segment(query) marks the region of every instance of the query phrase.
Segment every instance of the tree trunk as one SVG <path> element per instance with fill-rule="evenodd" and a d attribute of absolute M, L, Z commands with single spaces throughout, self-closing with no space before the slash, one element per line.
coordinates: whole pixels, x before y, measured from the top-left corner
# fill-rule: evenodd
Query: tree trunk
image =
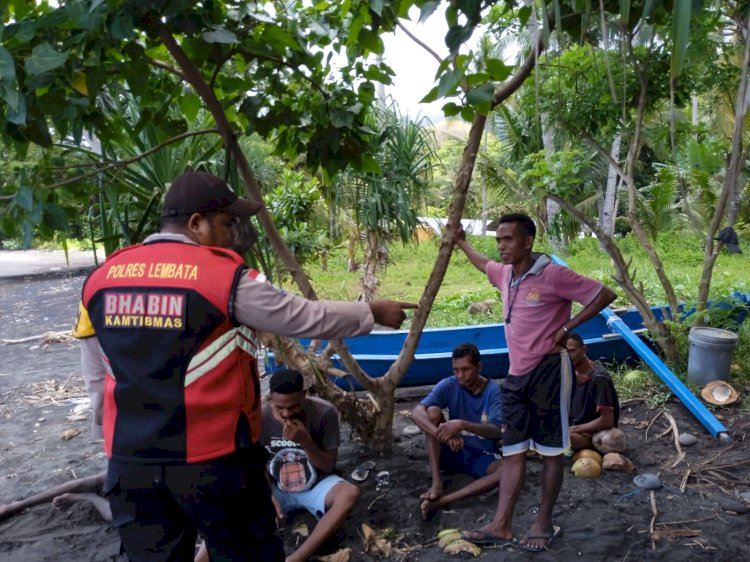
<path fill-rule="evenodd" d="M 341 406 L 345 419 L 367 439 L 366 443 L 375 450 L 385 450 L 390 444 L 395 390 L 413 359 L 420 336 L 448 266 L 454 245 L 452 234 L 460 223 L 486 120 L 485 116 L 476 112 L 455 184 L 448 217 L 447 229 L 441 243 L 435 265 L 427 282 L 411 324 L 411 328 L 398 358 L 382 378 L 376 379 L 367 376 L 341 340 L 332 341 L 324 353 L 316 356 L 306 353 L 298 344 L 287 339 L 268 334 L 262 335 L 264 343 L 275 351 L 286 364 L 305 373 L 314 375 L 322 396 L 340 405 L 348 400 L 351 406 Z M 204 102 L 214 118 L 226 144 L 233 153 L 251 200 L 262 201 L 260 189 L 247 160 L 235 140 L 233 131 L 215 94 L 166 28 L 161 28 L 161 40 L 183 72 L 185 77 Z M 258 218 L 270 241 L 305 297 L 312 299 L 316 298 L 314 289 L 279 234 L 268 211 L 264 208 L 258 214 Z M 366 401 L 340 389 L 327 380 L 328 371 L 334 371 L 330 359 L 332 353 L 338 354 L 344 367 L 378 403 L 376 407 L 368 407 Z M 544 46 L 540 38 L 539 45 L 526 59 L 516 74 L 496 92 L 492 108 L 503 102 L 520 87 L 536 66 L 538 55 Z M 376 436 L 372 434 L 372 428 L 384 431 Z"/>
<path fill-rule="evenodd" d="M 721 192 L 706 238 L 704 254 L 704 265 L 700 280 L 697 306 L 699 313 L 707 306 L 713 269 L 720 250 L 722 246 L 722 242 L 716 242 L 714 238 L 719 229 L 727 204 L 739 190 L 738 183 L 741 171 L 748 159 L 748 151 L 743 149 L 744 120 L 747 108 L 747 99 L 750 92 L 748 85 L 748 66 L 750 62 L 750 18 L 744 21 L 745 35 L 745 47 L 737 98 L 736 97 L 732 150 L 728 158 L 728 165 Z M 733 226 L 736 219 L 736 208 L 730 203 L 728 226 Z"/>
<path fill-rule="evenodd" d="M 607 184 L 600 205 L 600 214 L 599 223 L 602 231 L 610 237 L 614 237 L 614 229 L 617 211 L 617 192 L 619 185 L 619 175 L 616 168 L 610 163 L 608 167 Z M 622 135 L 619 131 L 615 136 L 611 147 L 610 154 L 611 159 L 618 162 L 619 160 Z"/>
<path fill-rule="evenodd" d="M 545 203 L 546 210 L 547 228 L 550 245 L 554 250 L 559 251 L 562 245 L 561 240 L 554 226 L 555 220 L 560 210 L 560 206 L 552 199 L 548 197 Z M 541 133 L 545 159 L 549 162 L 555 151 L 554 138 L 554 131 L 550 125 L 550 118 L 548 113 L 542 113 L 540 117 L 541 125 Z M 547 188 L 553 192 L 555 192 L 555 185 L 553 184 Z"/>
<path fill-rule="evenodd" d="M 632 275 L 629 270 L 631 264 L 625 260 L 613 239 L 596 223 L 570 203 L 554 195 L 548 195 L 567 211 L 589 227 L 599 240 L 601 246 L 612 259 L 615 270 L 613 277 L 640 313 L 643 319 L 643 323 L 652 335 L 668 361 L 674 362 L 678 359 L 678 355 L 675 343 L 668 326 L 657 320 L 641 290 L 636 287 Z"/>
<path fill-rule="evenodd" d="M 373 301 L 376 294 L 379 282 L 378 275 L 379 264 L 382 262 L 381 251 L 381 245 L 377 237 L 374 232 L 368 232 L 366 236 L 367 240 L 364 246 L 363 267 L 362 276 L 360 280 L 361 294 L 360 300 L 369 303 Z"/>

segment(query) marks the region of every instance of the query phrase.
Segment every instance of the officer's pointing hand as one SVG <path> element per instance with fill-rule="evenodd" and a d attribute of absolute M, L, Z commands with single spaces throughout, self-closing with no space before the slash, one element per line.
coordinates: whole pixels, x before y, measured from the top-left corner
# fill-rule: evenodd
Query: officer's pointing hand
<path fill-rule="evenodd" d="M 414 309 L 418 308 L 418 304 L 387 300 L 381 300 L 370 303 L 370 306 L 375 322 L 384 326 L 396 329 L 400 328 L 406 317 L 405 309 Z"/>

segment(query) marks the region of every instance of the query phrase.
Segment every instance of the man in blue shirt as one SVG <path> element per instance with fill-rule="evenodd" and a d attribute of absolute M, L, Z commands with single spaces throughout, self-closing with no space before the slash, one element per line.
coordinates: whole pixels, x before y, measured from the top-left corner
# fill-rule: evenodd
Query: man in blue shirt
<path fill-rule="evenodd" d="M 441 380 L 424 400 L 414 408 L 411 414 L 412 420 L 425 434 L 432 484 L 430 488 L 420 496 L 422 516 L 427 519 L 438 509 L 452 502 L 489 490 L 498 484 L 500 463 L 499 444 L 501 437 L 501 387 L 481 375 L 482 365 L 479 350 L 472 343 L 462 343 L 452 351 L 452 364 L 454 376 Z M 467 474 L 475 478 L 474 482 L 452 493 L 445 495 L 440 469 L 450 474 Z M 449 421 L 445 419 L 443 411 L 448 410 Z"/>

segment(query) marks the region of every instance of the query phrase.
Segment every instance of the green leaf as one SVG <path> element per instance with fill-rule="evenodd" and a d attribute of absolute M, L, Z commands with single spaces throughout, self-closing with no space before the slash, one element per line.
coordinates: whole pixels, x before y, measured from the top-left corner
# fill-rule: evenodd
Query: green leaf
<path fill-rule="evenodd" d="M 643 12 L 642 17 L 644 18 L 648 18 L 651 14 L 652 13 L 656 3 L 656 0 L 646 0 L 644 4 Z"/>
<path fill-rule="evenodd" d="M 505 65 L 503 60 L 491 58 L 486 61 L 486 71 L 494 81 L 503 81 L 510 76 L 512 69 L 510 66 Z"/>
<path fill-rule="evenodd" d="M 191 122 L 195 121 L 196 118 L 201 107 L 201 100 L 197 95 L 193 94 L 181 96 L 178 99 L 179 105 L 186 118 Z"/>
<path fill-rule="evenodd" d="M 69 223 L 67 215 L 62 207 L 56 204 L 52 203 L 44 206 L 43 213 L 43 223 L 52 230 L 59 231 L 65 231 L 69 230 Z"/>
<path fill-rule="evenodd" d="M 627 26 L 629 22 L 631 4 L 630 0 L 620 0 L 620 15 L 623 25 Z"/>
<path fill-rule="evenodd" d="M 299 52 L 303 50 L 296 38 L 278 26 L 276 25 L 267 25 L 263 27 L 262 38 L 270 44 L 278 52 L 283 52 L 284 47 L 289 47 L 292 51 Z"/>
<path fill-rule="evenodd" d="M 453 102 L 449 102 L 442 106 L 443 113 L 447 117 L 452 117 L 458 114 L 462 110 L 462 106 L 459 105 Z"/>
<path fill-rule="evenodd" d="M 110 28 L 110 32 L 113 38 L 117 40 L 122 40 L 129 39 L 134 37 L 133 22 L 133 17 L 131 13 L 127 12 L 118 12 L 113 16 Z"/>
<path fill-rule="evenodd" d="M 440 3 L 439 1 L 430 1 L 432 2 L 427 2 L 421 6 L 420 11 L 419 23 L 425 22 L 435 11 Z"/>
<path fill-rule="evenodd" d="M 474 105 L 493 101 L 495 94 L 495 89 L 493 84 L 484 84 L 470 89 L 467 94 L 467 101 L 470 105 Z"/>
<path fill-rule="evenodd" d="M 441 76 L 438 86 L 437 96 L 438 98 L 453 94 L 459 85 L 462 74 L 460 70 L 456 69 L 447 72 Z"/>
<path fill-rule="evenodd" d="M 32 211 L 33 205 L 33 193 L 30 187 L 26 186 L 22 186 L 16 193 L 12 201 L 12 204 L 28 212 Z"/>
<path fill-rule="evenodd" d="M 473 108 L 469 107 L 463 107 L 461 110 L 461 116 L 464 120 L 468 122 L 472 122 L 474 119 L 475 114 L 475 110 Z"/>
<path fill-rule="evenodd" d="M 203 39 L 208 43 L 231 44 L 236 44 L 240 42 L 237 37 L 233 32 L 222 27 L 216 26 L 212 31 L 204 32 L 203 35 Z"/>
<path fill-rule="evenodd" d="M 421 99 L 419 103 L 429 103 L 437 100 L 439 96 L 438 95 L 438 88 L 439 87 L 435 86 Z"/>
<path fill-rule="evenodd" d="M 384 5 L 384 0 L 370 0 L 370 8 L 373 12 L 382 17 L 382 13 Z"/>
<path fill-rule="evenodd" d="M 22 95 L 19 93 L 14 84 L 8 84 L 0 83 L 0 96 L 7 104 L 5 119 L 10 122 L 19 125 L 25 124 L 27 116 L 25 101 Z"/>
<path fill-rule="evenodd" d="M 469 26 L 462 26 L 458 25 L 449 28 L 445 38 L 445 43 L 452 54 L 455 54 L 463 43 L 472 35 L 473 28 Z"/>
<path fill-rule="evenodd" d="M 6 84 L 15 84 L 16 79 L 14 62 L 11 53 L 1 46 L 0 47 L 0 81 Z"/>
<path fill-rule="evenodd" d="M 53 48 L 50 44 L 45 42 L 34 47 L 30 56 L 25 63 L 25 69 L 27 74 L 34 76 L 41 74 L 60 67 L 66 62 L 69 56 L 67 52 L 60 53 Z"/>
<path fill-rule="evenodd" d="M 520 29 L 525 27 L 532 12 L 531 6 L 522 6 L 518 11 L 519 25 Z"/>
<path fill-rule="evenodd" d="M 689 38 L 690 21 L 692 9 L 692 1 L 683 1 L 674 3 L 673 24 L 673 48 L 671 62 L 671 70 L 670 75 L 672 79 L 677 78 L 681 73 L 686 55 Z"/>

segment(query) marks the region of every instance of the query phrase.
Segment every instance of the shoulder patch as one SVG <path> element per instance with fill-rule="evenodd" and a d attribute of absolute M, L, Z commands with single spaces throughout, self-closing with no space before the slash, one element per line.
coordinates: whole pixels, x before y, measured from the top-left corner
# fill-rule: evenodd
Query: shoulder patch
<path fill-rule="evenodd" d="M 73 336 L 80 339 L 94 336 L 95 332 L 88 313 L 82 302 L 80 301 L 78 315 L 74 324 L 72 332 Z"/>

